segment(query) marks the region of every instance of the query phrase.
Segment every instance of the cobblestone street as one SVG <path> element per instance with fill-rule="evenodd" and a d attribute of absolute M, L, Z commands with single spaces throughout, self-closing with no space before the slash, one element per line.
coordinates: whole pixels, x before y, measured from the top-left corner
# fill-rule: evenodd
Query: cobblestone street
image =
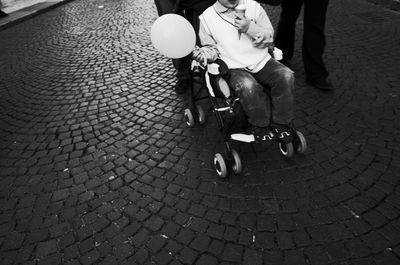
<path fill-rule="evenodd" d="M 295 56 L 292 63 L 296 76 L 296 126 L 307 138 L 308 152 L 289 159 L 282 158 L 277 144 L 235 144 L 244 165 L 243 173 L 224 179 L 218 178 L 213 165 L 214 152 L 223 152 L 223 142 L 214 116 L 207 101 L 202 102 L 207 118 L 206 124 L 188 128 L 184 121 L 185 100 L 174 93 L 175 77 L 171 61 L 157 52 L 151 44 L 149 31 L 158 14 L 152 0 L 74 0 L 0 32 L 0 264 L 47 265 L 67 264 L 132 265 L 136 264 L 257 265 L 400 265 L 400 14 L 360 0 L 330 0 L 326 29 L 327 43 L 325 57 L 331 80 L 337 89 L 331 93 L 321 92 L 306 84 L 301 57 L 302 23 L 299 19 Z M 281 8 L 266 6 L 267 13 L 276 26 Z"/>

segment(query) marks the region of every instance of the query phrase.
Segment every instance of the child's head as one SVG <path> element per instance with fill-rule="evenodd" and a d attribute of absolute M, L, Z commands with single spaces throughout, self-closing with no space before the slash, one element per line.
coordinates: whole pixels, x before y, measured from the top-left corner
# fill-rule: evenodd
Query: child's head
<path fill-rule="evenodd" d="M 234 8 L 239 4 L 239 0 L 217 0 L 220 4 L 227 8 Z"/>

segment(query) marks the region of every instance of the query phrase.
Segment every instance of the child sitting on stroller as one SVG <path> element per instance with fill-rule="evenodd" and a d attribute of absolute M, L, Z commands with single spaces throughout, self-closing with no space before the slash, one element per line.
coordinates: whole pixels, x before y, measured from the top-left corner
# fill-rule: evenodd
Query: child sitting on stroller
<path fill-rule="evenodd" d="M 202 46 L 193 52 L 193 59 L 201 63 L 206 60 L 210 63 L 220 59 L 224 61 L 228 67 L 230 72 L 229 85 L 238 98 L 252 128 L 256 141 L 277 140 L 281 142 L 289 142 L 293 140 L 294 129 L 292 127 L 294 95 L 294 72 L 270 56 L 269 51 L 273 45 L 274 30 L 268 17 L 262 6 L 253 0 L 217 0 L 213 5 L 204 11 L 200 17 L 200 26 L 199 35 Z M 244 9 L 244 13 L 238 12 L 238 7 Z"/>

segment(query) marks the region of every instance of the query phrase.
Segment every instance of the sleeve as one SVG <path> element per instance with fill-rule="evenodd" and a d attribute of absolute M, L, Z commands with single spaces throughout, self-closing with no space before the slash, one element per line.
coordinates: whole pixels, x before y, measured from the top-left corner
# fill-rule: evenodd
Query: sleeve
<path fill-rule="evenodd" d="M 248 31 L 245 33 L 247 34 L 251 37 L 253 41 L 253 45 L 258 48 L 266 48 L 269 44 L 273 42 L 274 30 L 269 18 L 264 9 L 257 3 L 254 3 L 258 6 L 256 6 L 257 14 L 257 18 L 253 21 L 251 21 Z"/>
<path fill-rule="evenodd" d="M 202 47 L 201 48 L 202 51 L 205 55 L 208 61 L 208 62 L 212 62 L 216 60 L 219 56 L 219 52 L 217 48 L 217 44 L 213 37 L 212 36 L 210 31 L 207 27 L 207 25 L 203 16 L 200 16 L 200 21 L 199 36 L 201 43 Z"/>

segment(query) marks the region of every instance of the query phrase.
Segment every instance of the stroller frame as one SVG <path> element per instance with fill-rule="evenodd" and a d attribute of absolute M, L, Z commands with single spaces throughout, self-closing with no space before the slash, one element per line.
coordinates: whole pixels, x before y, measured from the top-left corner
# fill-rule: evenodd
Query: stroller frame
<path fill-rule="evenodd" d="M 230 99 L 226 95 L 227 91 L 221 91 L 221 87 L 217 85 L 216 79 L 223 79 L 219 72 L 219 65 L 216 63 L 209 63 L 204 67 L 199 63 L 193 60 L 191 66 L 191 81 L 188 90 L 188 107 L 184 111 L 185 120 L 188 127 L 194 127 L 196 122 L 203 125 L 206 121 L 206 117 L 203 108 L 195 102 L 208 98 L 211 104 L 212 110 L 215 114 L 219 129 L 222 133 L 225 146 L 225 150 L 224 154 L 218 153 L 214 154 L 214 164 L 217 174 L 222 178 L 226 178 L 230 172 L 237 174 L 241 173 L 243 166 L 239 155 L 237 151 L 230 146 L 230 140 L 247 143 L 257 142 L 256 138 L 254 134 L 238 133 L 232 133 L 232 128 L 235 121 L 234 110 L 240 103 L 239 98 Z M 302 154 L 307 150 L 307 144 L 304 135 L 299 131 L 295 130 L 293 142 L 283 143 L 279 142 L 279 147 L 281 154 L 287 158 L 293 157 L 294 152 Z M 205 85 L 207 88 L 207 96 L 200 96 Z M 224 121 L 223 113 L 226 113 L 229 118 L 228 121 Z M 219 100 L 223 101 L 224 105 L 220 106 Z M 196 92 L 194 83 L 199 88 Z M 229 88 L 229 96 L 231 92 Z"/>

